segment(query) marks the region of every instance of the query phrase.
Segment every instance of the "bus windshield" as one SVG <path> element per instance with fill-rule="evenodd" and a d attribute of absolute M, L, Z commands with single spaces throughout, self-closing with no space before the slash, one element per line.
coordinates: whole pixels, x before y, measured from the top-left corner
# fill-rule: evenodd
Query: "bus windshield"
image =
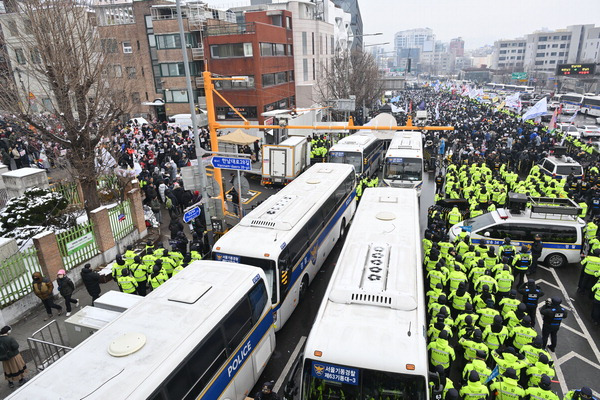
<path fill-rule="evenodd" d="M 266 276 L 267 286 L 271 288 L 271 299 L 273 304 L 276 304 L 278 300 L 277 291 L 277 276 L 275 264 L 275 261 L 267 259 L 249 257 L 218 253 L 213 253 L 213 259 L 220 261 L 225 261 L 239 263 L 259 267 L 264 271 Z"/>
<path fill-rule="evenodd" d="M 329 162 L 336 163 L 348 164 L 353 165 L 357 174 L 362 173 L 362 154 L 359 152 L 350 152 L 334 151 L 329 152 Z"/>
<path fill-rule="evenodd" d="M 403 374 L 372 370 L 339 366 L 307 359 L 305 363 L 303 378 L 303 394 L 302 399 L 307 400 L 337 399 L 354 400 L 386 399 L 403 400 L 426 400 L 426 385 L 424 376 Z"/>
<path fill-rule="evenodd" d="M 413 181 L 422 181 L 422 159 L 418 158 L 410 158 L 388 157 L 386 161 L 385 175 L 384 179 L 392 180 Z"/>
<path fill-rule="evenodd" d="M 464 221 L 464 226 L 471 226 L 471 231 L 474 232 L 491 225 L 496 222 L 495 221 L 491 213 L 486 213 L 473 218 L 470 218 Z"/>

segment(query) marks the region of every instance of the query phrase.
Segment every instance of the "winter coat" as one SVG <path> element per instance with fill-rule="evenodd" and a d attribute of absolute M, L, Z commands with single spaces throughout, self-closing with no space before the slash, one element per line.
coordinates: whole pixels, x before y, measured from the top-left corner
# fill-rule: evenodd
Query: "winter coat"
<path fill-rule="evenodd" d="M 533 255 L 541 256 L 541 255 L 543 248 L 543 243 L 540 241 L 534 241 L 532 245 L 532 249 L 531 250 Z"/>
<path fill-rule="evenodd" d="M 0 335 L 0 361 L 7 361 L 19 354 L 19 345 L 17 341 L 13 338 L 7 335 Z"/>
<path fill-rule="evenodd" d="M 73 294 L 75 288 L 74 284 L 71 279 L 66 276 L 62 277 L 64 278 L 58 278 L 57 281 L 59 293 L 64 297 L 65 297 L 69 296 Z"/>
<path fill-rule="evenodd" d="M 51 281 L 47 278 L 43 278 L 40 272 L 35 272 L 33 275 L 33 281 L 32 285 L 34 293 L 42 300 L 52 297 L 53 285 Z"/>
<path fill-rule="evenodd" d="M 96 272 L 88 268 L 82 268 L 81 274 L 82 280 L 88 292 L 91 296 L 95 296 L 99 295 L 101 291 L 99 282 L 100 280 L 100 275 Z"/>
<path fill-rule="evenodd" d="M 169 228 L 171 235 L 172 238 L 176 237 L 179 232 L 183 231 L 184 228 L 182 223 L 178 220 L 176 219 L 172 219 L 169 225 Z"/>
<path fill-rule="evenodd" d="M 158 188 L 159 194 L 162 202 L 164 203 L 166 201 L 165 194 L 166 189 L 167 191 L 167 186 L 165 183 L 161 183 Z"/>

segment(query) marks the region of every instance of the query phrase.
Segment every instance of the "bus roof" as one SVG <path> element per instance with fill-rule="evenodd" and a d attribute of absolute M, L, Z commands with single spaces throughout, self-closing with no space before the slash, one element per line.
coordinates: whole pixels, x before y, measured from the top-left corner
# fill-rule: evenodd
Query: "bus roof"
<path fill-rule="evenodd" d="M 386 153 L 386 158 L 393 157 L 406 157 L 421 158 L 423 157 L 421 133 L 417 131 L 404 131 L 402 132 L 397 132 L 394 136 Z"/>
<path fill-rule="evenodd" d="M 215 251 L 226 253 L 236 250 L 234 254 L 239 254 L 241 245 L 245 256 L 264 258 L 265 252 L 275 257 L 296 234 L 294 227 L 304 220 L 311 218 L 311 209 L 320 206 L 323 195 L 328 194 L 335 190 L 350 173 L 354 174 L 354 167 L 348 164 L 334 163 L 317 163 L 310 168 L 277 193 L 271 196 L 255 209 L 248 214 L 215 243 Z"/>
<path fill-rule="evenodd" d="M 341 139 L 335 144 L 330 148 L 330 151 L 349 151 L 360 152 L 366 148 L 366 147 L 379 139 L 372 134 L 367 132 L 359 132 Z"/>
<path fill-rule="evenodd" d="M 307 358 L 349 366 L 400 373 L 426 375 L 428 366 L 425 333 L 425 307 L 421 263 L 420 233 L 417 195 L 414 189 L 384 188 L 369 188 L 364 191 L 329 285 L 307 341 L 305 353 Z M 313 356 L 315 351 L 322 351 L 322 358 Z M 406 364 L 414 364 L 414 371 L 406 369 Z"/>
<path fill-rule="evenodd" d="M 216 261 L 196 261 L 162 285 L 58 360 L 8 398 L 13 399 L 137 399 L 149 397 L 156 388 L 187 356 L 252 286 L 259 275 L 264 281 L 264 273 L 258 268 L 240 264 L 225 263 Z M 145 342 L 139 351 L 125 356 L 111 356 L 108 351 L 110 345 L 127 333 L 134 333 L 144 337 Z"/>

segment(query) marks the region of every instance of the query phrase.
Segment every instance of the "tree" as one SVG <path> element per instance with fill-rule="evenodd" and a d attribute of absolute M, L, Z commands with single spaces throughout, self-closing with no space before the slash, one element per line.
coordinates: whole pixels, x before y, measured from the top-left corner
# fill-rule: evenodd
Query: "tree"
<path fill-rule="evenodd" d="M 109 61 L 96 29 L 94 16 L 86 6 L 76 0 L 25 0 L 16 4 L 18 11 L 2 22 L 20 21 L 17 39 L 7 40 L 7 46 L 15 56 L 17 79 L 0 88 L 0 109 L 8 111 L 7 115 L 30 127 L 34 134 L 44 141 L 58 143 L 67 150 L 66 155 L 72 176 L 80 182 L 84 193 L 84 205 L 88 212 L 100 206 L 96 183 L 95 151 L 102 137 L 110 134 L 116 120 L 130 108 L 131 100 L 126 82 L 115 84 L 115 79 L 123 75 L 113 56 Z M 20 100 L 14 102 L 15 92 Z"/>
<path fill-rule="evenodd" d="M 331 99 L 348 99 L 352 95 L 356 96 L 356 106 L 360 107 L 364 106 L 368 107 L 372 107 L 381 96 L 383 91 L 378 69 L 375 59 L 368 53 L 357 51 L 350 52 L 343 51 L 338 53 L 331 59 L 331 63 L 324 70 L 324 74 L 317 84 L 317 89 L 320 101 L 324 102 Z"/>

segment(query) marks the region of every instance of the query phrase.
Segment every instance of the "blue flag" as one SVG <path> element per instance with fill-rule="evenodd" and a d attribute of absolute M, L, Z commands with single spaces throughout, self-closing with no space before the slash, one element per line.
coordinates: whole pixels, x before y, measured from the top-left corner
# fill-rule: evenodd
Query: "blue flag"
<path fill-rule="evenodd" d="M 499 368 L 497 364 L 496 366 L 490 375 L 485 382 L 485 384 L 486 384 L 496 378 L 499 374 Z"/>
<path fill-rule="evenodd" d="M 420 111 L 421 110 L 425 110 L 425 104 L 424 100 L 422 100 L 418 107 Z"/>

